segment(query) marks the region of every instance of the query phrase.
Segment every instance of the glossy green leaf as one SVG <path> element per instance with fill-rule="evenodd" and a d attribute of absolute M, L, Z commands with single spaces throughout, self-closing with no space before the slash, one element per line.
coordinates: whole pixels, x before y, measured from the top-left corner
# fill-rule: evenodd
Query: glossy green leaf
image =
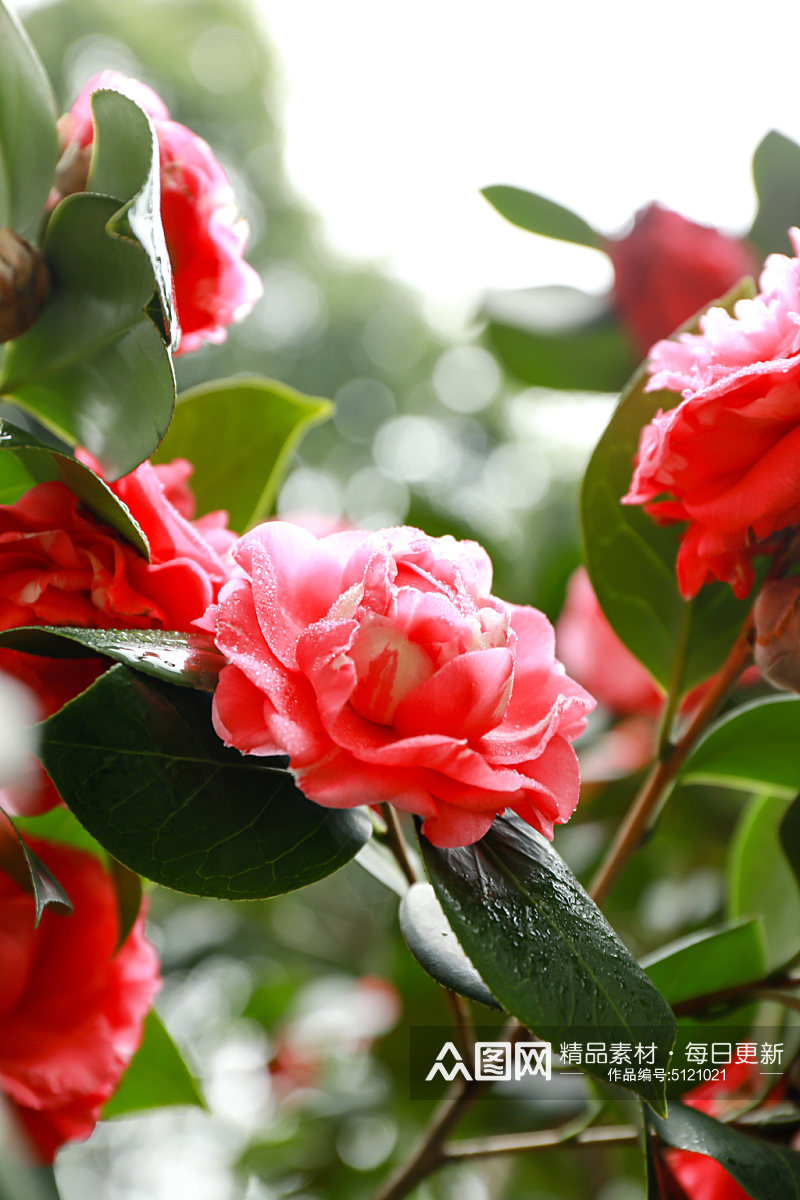
<path fill-rule="evenodd" d="M 550 844 L 513 814 L 497 818 L 489 832 L 477 844 L 460 849 L 440 849 L 419 838 L 425 866 L 448 921 L 465 953 L 500 1004 L 533 1032 L 556 1043 L 575 1040 L 578 1029 L 591 1040 L 655 1044 L 658 1049 L 657 1062 L 666 1067 L 677 1025 L 669 1007 Z M 664 1085 L 656 1081 L 626 1084 L 664 1112 Z M 587 1065 L 585 1069 L 606 1079 L 602 1066 Z"/>
<path fill-rule="evenodd" d="M 121 1080 L 119 1087 L 103 1108 L 102 1115 L 104 1119 L 157 1108 L 179 1106 L 205 1107 L 205 1102 L 198 1084 L 158 1015 L 152 1009 L 145 1020 L 142 1042 Z"/>
<path fill-rule="evenodd" d="M 243 755 L 224 747 L 212 728 L 208 697 L 188 689 L 173 687 L 116 665 L 42 725 L 41 758 L 63 798 L 81 822 L 114 857 L 139 874 L 182 892 L 232 899 L 261 898 L 293 890 L 328 875 L 349 861 L 371 834 L 371 823 L 364 810 L 328 810 L 305 799 L 281 761 Z"/>
<path fill-rule="evenodd" d="M 729 860 L 729 911 L 731 916 L 758 915 L 763 918 L 766 942 L 766 968 L 770 971 L 784 964 L 800 950 L 800 886 L 782 850 L 780 839 L 780 825 L 789 804 L 788 799 L 771 795 L 754 797 L 743 813 L 731 844 Z"/>
<path fill-rule="evenodd" d="M 0 2 L 0 148 L 0 226 L 10 227 L 20 234 L 30 236 L 35 232 L 51 187 L 58 153 L 55 102 L 47 75 L 23 27 L 5 4 Z"/>
<path fill-rule="evenodd" d="M 127 507 L 91 469 L 72 457 L 51 448 L 26 431 L 3 419 L 0 423 L 0 447 L 3 470 L 8 459 L 13 457 L 29 480 L 23 491 L 35 483 L 55 480 L 65 484 L 81 503 L 100 520 L 114 529 L 145 558 L 149 559 L 149 547 L 145 535 Z M 0 481 L 7 478 L 12 487 L 16 473 L 12 470 L 7 476 L 0 474 Z"/>
<path fill-rule="evenodd" d="M 669 1116 L 664 1119 L 653 1117 L 652 1122 L 660 1139 L 668 1146 L 706 1155 L 718 1162 L 746 1191 L 753 1200 L 797 1200 L 800 1195 L 800 1153 L 780 1145 L 763 1141 L 725 1125 L 699 1111 L 676 1102 L 670 1104 Z"/>
<path fill-rule="evenodd" d="M 127 939 L 139 915 L 142 903 L 143 890 L 140 876 L 126 867 L 111 856 L 108 856 L 108 863 L 117 903 L 118 929 L 116 949 L 120 949 Z"/>
<path fill-rule="evenodd" d="M 544 196 L 509 185 L 493 185 L 482 189 L 482 194 L 495 209 L 511 223 L 525 230 L 547 237 L 599 249 L 603 248 L 604 239 L 586 220 L 562 205 Z"/>
<path fill-rule="evenodd" d="M 81 658 L 101 655 L 168 683 L 209 692 L 214 692 L 220 670 L 225 662 L 210 636 L 200 633 L 157 630 L 115 629 L 110 630 L 45 626 L 24 626 L 0 631 L 0 645 L 26 653 L 48 657 Z"/>
<path fill-rule="evenodd" d="M 617 392 L 622 388 L 636 365 L 634 354 L 626 334 L 605 297 L 592 296 L 575 288 L 554 286 L 489 293 L 481 313 L 488 320 L 487 337 L 493 348 L 508 369 L 529 385 L 558 389 Z"/>
<path fill-rule="evenodd" d="M 153 459 L 163 463 L 177 457 L 187 457 L 195 466 L 192 483 L 200 514 L 224 507 L 229 512 L 230 526 L 240 532 L 269 515 L 292 452 L 309 429 L 331 415 L 333 408 L 329 401 L 302 395 L 282 383 L 254 377 L 237 377 L 197 386 L 181 394 L 168 432 Z"/>
<path fill-rule="evenodd" d="M 490 1007 L 499 1008 L 498 1004 L 461 947 L 443 911 L 432 885 L 425 883 L 414 883 L 401 900 L 399 912 L 400 929 L 413 956 L 428 974 L 445 987 Z"/>
<path fill-rule="evenodd" d="M 671 1005 L 699 996 L 748 983 L 762 977 L 765 972 L 765 939 L 763 923 L 759 917 L 753 917 L 720 928 L 702 931 L 665 946 L 639 962 L 649 977 Z"/>
<path fill-rule="evenodd" d="M 167 340 L 173 345 L 177 344 L 179 333 L 173 302 L 172 270 L 160 216 L 160 165 L 156 135 L 149 117 L 129 98 L 113 90 L 100 90 L 92 94 L 91 101 L 95 128 L 87 189 L 125 202 L 108 224 L 108 232 L 119 237 L 135 238 L 147 254 L 153 274 Z"/>
<path fill-rule="evenodd" d="M 683 766 L 680 777 L 683 782 L 713 784 L 752 792 L 769 790 L 774 796 L 790 800 L 800 791 L 800 697 L 776 696 L 760 699 L 735 709 L 712 725 L 695 747 Z"/>
<path fill-rule="evenodd" d="M 800 223 L 800 147 L 795 142 L 772 129 L 760 142 L 754 153 L 752 165 L 753 178 L 758 198 L 758 209 L 747 238 L 763 256 L 773 252 L 793 253 L 786 230 Z"/>
<path fill-rule="evenodd" d="M 37 927 L 47 906 L 67 915 L 73 911 L 70 899 L 58 881 L 49 869 L 26 843 L 15 823 L 4 810 L 0 808 L 0 868 L 22 888 L 33 896 L 35 904 L 35 924 Z"/>
<path fill-rule="evenodd" d="M 800 795 L 791 802 L 782 819 L 779 828 L 779 836 L 782 849 L 798 883 L 800 883 Z"/>
<path fill-rule="evenodd" d="M 660 409 L 672 408 L 681 398 L 671 391 L 645 392 L 647 373 L 643 366 L 632 378 L 592 456 L 582 484 L 581 511 L 587 570 L 605 615 L 619 637 L 666 690 L 675 676 L 676 665 L 681 669 L 679 692 L 686 692 L 720 668 L 747 614 L 749 602 L 735 599 L 729 586 L 716 582 L 705 586 L 694 600 L 686 604 L 678 590 L 675 569 L 681 526 L 660 526 L 637 505 L 624 505 L 619 502 L 630 486 L 640 431 Z M 747 281 L 718 303 L 729 308 L 741 295 L 752 294 L 752 281 Z"/>
<path fill-rule="evenodd" d="M 25 335 L 7 344 L 0 374 L 0 390 L 30 412 L 70 445 L 81 444 L 99 460 L 105 477 L 111 480 L 129 472 L 152 453 L 168 427 L 174 402 L 174 379 L 169 355 L 161 335 L 145 311 L 154 289 L 153 273 L 147 256 L 137 241 L 110 235 L 106 228 L 120 209 L 116 199 L 84 193 L 63 199 L 49 221 L 43 249 L 53 278 L 53 292 L 40 318 Z"/>
<path fill-rule="evenodd" d="M 375 879 L 401 898 L 405 895 L 409 888 L 409 883 L 399 866 L 394 856 L 387 846 L 382 844 L 377 837 L 373 836 L 358 852 L 354 860 L 363 869 Z"/>

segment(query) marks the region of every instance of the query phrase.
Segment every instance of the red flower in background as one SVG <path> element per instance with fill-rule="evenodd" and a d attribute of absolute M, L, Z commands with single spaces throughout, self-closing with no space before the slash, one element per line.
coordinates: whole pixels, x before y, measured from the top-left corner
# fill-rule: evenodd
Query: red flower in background
<path fill-rule="evenodd" d="M 148 563 L 111 528 L 81 509 L 78 499 L 60 482 L 48 482 L 34 486 L 13 505 L 0 506 L 0 629 L 44 624 L 90 628 L 158 628 L 190 632 L 234 569 L 227 552 L 237 536 L 226 529 L 226 514 L 218 512 L 190 522 L 192 496 L 186 482 L 193 468 L 184 459 L 159 467 L 146 462 L 109 487 L 126 505 L 150 542 L 151 559 Z M 43 716 L 49 716 L 91 683 L 103 667 L 99 659 L 52 659 L 1 649 L 0 667 L 29 686 L 38 698 Z M 46 780 L 39 795 L 30 799 L 25 811 L 45 811 L 59 801 L 55 791 Z M 11 811 L 19 811 L 19 802 L 9 801 Z"/>
<path fill-rule="evenodd" d="M 35 929 L 33 898 L 0 870 L 0 1041 L 0 1086 L 40 1160 L 50 1163 L 61 1144 L 88 1137 L 140 1043 L 144 1019 L 160 985 L 157 952 L 144 936 L 144 916 L 142 912 L 119 951 L 117 903 L 111 879 L 95 856 L 69 847 L 31 840 L 30 846 L 54 873 L 71 899 L 75 912 L 67 917 L 48 908 Z"/>
<path fill-rule="evenodd" d="M 181 332 L 178 353 L 194 351 L 205 342 L 224 342 L 227 326 L 245 316 L 263 293 L 259 275 L 242 259 L 248 234 L 246 222 L 239 215 L 230 181 L 206 142 L 180 123 L 171 121 L 165 104 L 150 87 L 115 70 L 106 70 L 93 77 L 83 88 L 69 112 L 58 121 L 62 154 L 58 183 L 60 193 L 84 188 L 88 161 L 86 148 L 92 146 L 93 130 L 90 101 L 91 93 L 102 88 L 119 91 L 135 101 L 152 118 L 158 141 L 161 170 L 161 216 L 174 277 L 175 300 Z"/>
<path fill-rule="evenodd" d="M 713 308 L 700 319 L 700 334 L 682 334 L 677 340 L 658 342 L 651 355 L 649 389 L 682 390 L 683 401 L 666 412 L 660 411 L 641 433 L 633 480 L 623 503 L 643 504 L 658 521 L 687 522 L 676 564 L 679 587 L 686 598 L 694 596 L 705 583 L 715 579 L 729 582 L 737 596 L 747 596 L 754 580 L 753 556 L 772 551 L 771 536 L 800 522 L 800 260 L 772 254 L 760 279 L 761 292 L 756 298 L 738 301 L 733 317 L 721 308 Z M 796 252 L 800 251 L 800 231 L 791 231 Z"/>
<path fill-rule="evenodd" d="M 571 815 L 578 798 L 578 766 L 570 742 L 581 732 L 594 701 L 555 661 L 552 628 L 544 615 L 532 608 L 507 604 L 490 594 L 492 569 L 486 552 L 474 542 L 430 537 L 414 528 L 342 532 L 319 538 L 286 522 L 269 522 L 246 534 L 233 551 L 244 575 L 224 587 L 204 626 L 215 630 L 217 645 L 231 664 L 222 670 L 214 701 L 214 726 L 224 742 L 250 754 L 287 755 L 301 790 L 320 804 L 336 807 L 387 802 L 425 818 L 425 835 L 437 846 L 461 846 L 478 840 L 507 806 L 547 836 Z"/>
<path fill-rule="evenodd" d="M 608 240 L 605 245 L 614 269 L 614 295 L 623 323 L 631 334 L 640 353 L 644 355 L 657 340 L 665 338 L 709 302 L 720 297 L 743 277 L 755 273 L 759 265 L 754 252 L 746 243 L 728 236 L 717 229 L 696 223 L 653 202 L 637 213 L 632 229 L 624 238 Z"/>

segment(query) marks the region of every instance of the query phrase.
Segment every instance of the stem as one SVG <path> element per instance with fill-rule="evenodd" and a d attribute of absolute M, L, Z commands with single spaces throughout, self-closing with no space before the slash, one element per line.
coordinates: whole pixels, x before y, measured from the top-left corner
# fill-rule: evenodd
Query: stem
<path fill-rule="evenodd" d="M 639 1136 L 636 1126 L 598 1126 L 586 1129 L 571 1136 L 558 1129 L 463 1140 L 443 1147 L 442 1158 L 445 1163 L 557 1147 L 566 1143 L 572 1146 L 609 1145 L 620 1145 L 635 1142 Z"/>
<path fill-rule="evenodd" d="M 685 658 L 691 624 L 692 604 L 685 604 L 682 611 L 679 629 L 674 663 L 658 733 L 658 755 L 660 760 L 669 747 L 673 721 L 677 712 L 680 700 Z"/>
<path fill-rule="evenodd" d="M 474 1051 L 475 1038 L 471 1010 L 465 998 L 459 994 L 447 988 L 443 988 L 444 996 L 450 1010 L 452 1021 L 461 1053 L 466 1058 L 470 1058 Z"/>
<path fill-rule="evenodd" d="M 601 903 L 630 857 L 638 848 L 662 799 L 696 742 L 707 726 L 727 692 L 739 676 L 750 654 L 752 622 L 752 613 L 745 623 L 720 672 L 712 679 L 707 690 L 678 741 L 665 747 L 664 756 L 656 764 L 633 803 L 592 883 L 589 894 L 596 904 Z"/>
<path fill-rule="evenodd" d="M 380 807 L 382 816 L 386 825 L 386 841 L 406 879 L 411 884 L 417 882 L 416 874 L 410 860 L 400 825 L 393 807 L 387 803 L 382 803 Z"/>
<path fill-rule="evenodd" d="M 737 1002 L 749 996 L 764 998 L 766 992 L 772 998 L 779 998 L 785 1002 L 788 998 L 779 989 L 797 988 L 800 984 L 800 976 L 785 975 L 781 976 L 771 975 L 745 984 L 707 993 L 673 1005 L 673 1012 L 678 1016 L 702 1012 L 712 1007 Z"/>

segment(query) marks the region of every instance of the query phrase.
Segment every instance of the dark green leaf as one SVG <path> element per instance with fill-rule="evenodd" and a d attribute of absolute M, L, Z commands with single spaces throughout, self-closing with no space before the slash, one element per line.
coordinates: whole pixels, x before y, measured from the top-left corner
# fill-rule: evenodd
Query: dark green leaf
<path fill-rule="evenodd" d="M 758 915 L 763 917 L 766 941 L 766 968 L 771 971 L 785 963 L 800 950 L 800 891 L 797 880 L 782 851 L 779 834 L 781 822 L 789 804 L 788 799 L 772 795 L 754 797 L 742 815 L 731 845 L 729 861 L 729 909 L 731 916 Z"/>
<path fill-rule="evenodd" d="M 12 456 L 28 477 L 28 484 L 54 480 L 64 483 L 80 502 L 100 520 L 114 529 L 145 558 L 149 559 L 149 548 L 146 537 L 126 506 L 91 469 L 72 457 L 50 448 L 33 435 L 3 419 L 0 423 L 0 447 L 3 465 Z M 11 485 L 15 474 L 12 470 L 8 478 Z"/>
<path fill-rule="evenodd" d="M 583 482 L 581 508 L 587 569 L 603 611 L 617 634 L 665 690 L 674 678 L 676 666 L 682 667 L 679 691 L 684 693 L 720 668 L 747 614 L 749 602 L 737 600 L 727 584 L 707 584 L 696 599 L 687 604 L 680 595 L 674 571 L 681 526 L 660 526 L 638 506 L 621 505 L 620 498 L 629 490 L 641 428 L 650 421 L 658 409 L 672 408 L 681 398 L 671 391 L 645 392 L 647 373 L 643 366 L 632 378 L 590 460 Z M 729 308 L 740 296 L 752 294 L 752 281 L 747 281 L 718 303 Z"/>
<path fill-rule="evenodd" d="M 676 1027 L 672 1011 L 550 844 L 516 816 L 499 817 L 480 843 L 460 849 L 440 849 L 419 838 L 427 872 L 454 933 L 486 985 L 504 1008 L 537 1035 L 555 1042 L 574 1040 L 579 1028 L 595 1040 L 652 1043 L 658 1048 L 658 1064 L 666 1066 Z M 664 1084 L 627 1083 L 651 1104 L 664 1111 Z M 586 1065 L 586 1070 L 607 1079 L 602 1066 Z"/>
<path fill-rule="evenodd" d="M 328 875 L 350 860 L 370 835 L 372 825 L 364 810 L 329 810 L 308 801 L 296 787 L 289 772 L 272 761 L 225 748 L 212 729 L 208 698 L 189 689 L 172 687 L 117 665 L 42 725 L 41 758 L 63 798 L 81 822 L 111 854 L 137 873 L 180 891 L 231 899 L 261 898 L 296 889 Z"/>
<path fill-rule="evenodd" d="M 699 996 L 744 984 L 763 977 L 765 969 L 765 939 L 763 923 L 758 916 L 719 928 L 694 934 L 662 948 L 640 962 L 651 980 L 671 1005 Z"/>
<path fill-rule="evenodd" d="M 592 296 L 573 288 L 553 286 L 489 294 L 482 314 L 488 319 L 487 336 L 492 346 L 507 368 L 526 383 L 546 388 L 618 392 L 635 368 L 635 358 L 627 336 L 605 298 Z"/>
<path fill-rule="evenodd" d="M 406 942 L 414 957 L 428 974 L 443 986 L 488 1006 L 498 1008 L 499 1006 L 459 944 L 431 885 L 417 882 L 411 886 L 401 901 L 399 912 L 400 927 Z"/>
<path fill-rule="evenodd" d="M 216 649 L 212 638 L 205 634 L 158 630 L 113 629 L 109 630 L 44 626 L 30 626 L 0 631 L 0 645 L 26 653 L 48 657 L 81 658 L 101 655 L 165 682 L 209 692 L 214 691 L 224 659 Z"/>
<path fill-rule="evenodd" d="M 50 870 L 25 842 L 15 824 L 4 810 L 0 808 L 0 868 L 22 888 L 33 896 L 35 903 L 35 927 L 39 924 L 46 907 L 51 905 L 59 912 L 69 914 L 74 910 L 66 893 Z"/>
<path fill-rule="evenodd" d="M 775 796 L 790 801 L 800 789 L 800 697 L 777 696 L 758 700 L 738 708 L 715 723 L 697 744 L 682 768 L 680 780 L 687 783 L 709 783 L 751 792 L 768 790 Z"/>
<path fill-rule="evenodd" d="M 0 226 L 7 226 L 24 235 L 30 235 L 35 231 L 51 187 L 57 158 L 56 111 L 51 88 L 44 69 L 23 27 L 4 4 L 0 3 L 0 150 Z"/>
<path fill-rule="evenodd" d="M 36 324 L 22 337 L 7 344 L 0 375 L 0 389 L 69 444 L 82 444 L 100 461 L 105 478 L 114 479 L 132 470 L 155 450 L 169 423 L 174 401 L 174 380 L 170 358 L 160 333 L 144 311 L 155 289 L 150 262 L 138 242 L 109 234 L 106 227 L 116 216 L 119 201 L 102 196 L 83 193 L 66 197 L 58 206 L 49 221 L 43 249 L 54 281 L 50 300 Z"/>
<path fill-rule="evenodd" d="M 773 252 L 793 253 L 786 230 L 800 223 L 800 147 L 792 140 L 773 130 L 764 137 L 754 152 L 752 167 L 753 178 L 758 198 L 758 209 L 747 238 L 763 256 Z"/>
<path fill-rule="evenodd" d="M 766 1142 L 722 1124 L 706 1114 L 678 1103 L 671 1103 L 668 1118 L 652 1118 L 653 1124 L 661 1140 L 672 1147 L 706 1155 L 718 1162 L 746 1191 L 755 1200 L 797 1200 L 800 1195 L 800 1154 L 783 1146 Z"/>
<path fill-rule="evenodd" d="M 779 828 L 779 834 L 781 846 L 798 883 L 800 883 L 800 795 L 790 804 L 781 821 Z"/>
<path fill-rule="evenodd" d="M 493 185 L 481 190 L 482 194 L 497 211 L 511 223 L 523 229 L 543 236 L 598 249 L 603 249 L 604 238 L 582 217 L 549 198 L 510 185 Z"/>
<path fill-rule="evenodd" d="M 142 884 L 140 876 L 126 867 L 110 855 L 108 861 L 117 902 L 118 930 L 116 949 L 120 949 L 127 939 L 135 923 L 140 911 L 142 902 Z"/>
<path fill-rule="evenodd" d="M 205 1102 L 198 1085 L 172 1039 L 157 1014 L 151 1010 L 144 1023 L 143 1040 L 121 1080 L 119 1087 L 104 1107 L 102 1113 L 103 1119 L 156 1108 L 187 1105 L 205 1108 Z"/>
<path fill-rule="evenodd" d="M 91 101 L 95 128 L 87 189 L 125 202 L 109 223 L 107 232 L 122 237 L 135 238 L 146 252 L 151 266 L 161 309 L 161 316 L 170 344 L 177 344 L 179 330 L 173 304 L 172 271 L 160 216 L 160 171 L 157 139 L 150 119 L 132 100 L 113 90 L 100 90 L 92 94 Z"/>
<path fill-rule="evenodd" d="M 284 384 L 259 378 L 236 377 L 198 386 L 181 394 L 171 426 L 153 459 L 159 463 L 186 456 L 195 466 L 192 484 L 200 513 L 222 508 L 228 510 L 231 527 L 241 532 L 269 515 L 292 452 L 310 427 L 329 417 L 333 410 L 329 400 L 304 396 Z"/>

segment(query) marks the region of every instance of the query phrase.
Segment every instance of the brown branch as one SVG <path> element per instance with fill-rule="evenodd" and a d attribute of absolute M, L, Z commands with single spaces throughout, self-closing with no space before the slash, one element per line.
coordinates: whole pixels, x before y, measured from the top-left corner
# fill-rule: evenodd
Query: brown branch
<path fill-rule="evenodd" d="M 636 1127 L 632 1126 L 595 1126 L 573 1134 L 556 1129 L 463 1140 L 444 1146 L 442 1150 L 443 1163 L 447 1163 L 556 1147 L 567 1144 L 571 1146 L 621 1145 L 635 1142 L 639 1136 Z"/>

